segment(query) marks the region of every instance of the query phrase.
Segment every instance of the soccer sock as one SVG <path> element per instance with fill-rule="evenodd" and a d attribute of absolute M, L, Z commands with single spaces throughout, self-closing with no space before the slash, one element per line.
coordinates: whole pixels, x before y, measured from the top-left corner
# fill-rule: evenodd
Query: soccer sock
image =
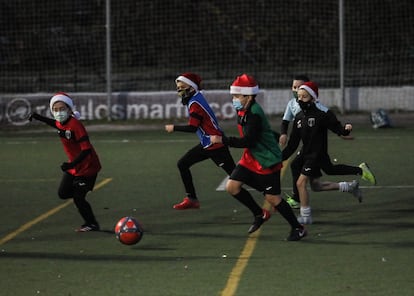
<path fill-rule="evenodd" d="M 241 191 L 237 194 L 232 196 L 248 208 L 250 209 L 254 216 L 262 215 L 263 211 L 262 210 L 255 201 L 249 192 L 243 188 L 241 188 Z"/>
<path fill-rule="evenodd" d="M 311 216 L 311 208 L 309 207 L 301 207 L 300 210 L 300 215 L 303 217 L 307 217 Z"/>
<path fill-rule="evenodd" d="M 292 197 L 296 202 L 300 203 L 300 201 L 299 194 L 295 192 L 294 192 L 292 196 Z"/>
<path fill-rule="evenodd" d="M 186 196 L 192 201 L 198 201 L 198 199 L 195 195 L 195 194 L 186 193 Z"/>
<path fill-rule="evenodd" d="M 347 182 L 339 182 L 339 191 L 342 192 L 349 192 L 349 183 Z"/>
<path fill-rule="evenodd" d="M 287 202 L 283 199 L 282 199 L 280 203 L 275 207 L 276 209 L 291 226 L 293 228 L 300 228 L 302 227 L 298 222 L 296 217 L 293 211 Z"/>

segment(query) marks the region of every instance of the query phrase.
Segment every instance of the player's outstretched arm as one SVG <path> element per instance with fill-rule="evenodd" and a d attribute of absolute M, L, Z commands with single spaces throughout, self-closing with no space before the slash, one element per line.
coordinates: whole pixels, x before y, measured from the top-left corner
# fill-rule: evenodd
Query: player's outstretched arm
<path fill-rule="evenodd" d="M 28 118 L 29 121 L 32 121 L 34 119 L 41 121 L 51 126 L 56 128 L 55 120 L 47 117 L 45 117 L 39 114 L 35 113 L 31 113 Z"/>

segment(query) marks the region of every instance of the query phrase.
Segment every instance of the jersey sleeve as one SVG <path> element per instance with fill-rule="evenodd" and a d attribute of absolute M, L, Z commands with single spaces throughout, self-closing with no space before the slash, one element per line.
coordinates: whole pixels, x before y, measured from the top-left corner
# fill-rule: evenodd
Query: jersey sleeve
<path fill-rule="evenodd" d="M 247 123 L 244 127 L 243 132 L 244 133 L 242 137 L 233 137 L 223 138 L 223 143 L 231 147 L 240 148 L 248 148 L 253 147 L 258 143 L 262 128 L 261 120 L 260 116 L 249 112 Z"/>
<path fill-rule="evenodd" d="M 346 136 L 350 134 L 350 132 L 349 130 L 345 130 L 345 128 L 337 118 L 335 114 L 331 111 L 329 109 L 326 113 L 326 115 L 328 118 L 327 122 L 328 126 L 327 125 L 328 129 L 335 133 L 339 136 Z"/>
<path fill-rule="evenodd" d="M 292 103 L 291 99 L 286 106 L 285 111 L 283 115 L 283 120 L 290 122 L 293 121 L 294 117 L 294 114 L 292 108 L 292 106 L 291 101 Z"/>

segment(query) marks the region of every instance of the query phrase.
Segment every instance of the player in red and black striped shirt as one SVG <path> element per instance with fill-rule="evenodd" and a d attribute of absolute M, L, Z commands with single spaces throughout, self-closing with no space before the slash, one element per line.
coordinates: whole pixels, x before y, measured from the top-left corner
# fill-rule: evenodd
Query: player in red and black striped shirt
<path fill-rule="evenodd" d="M 92 191 L 96 181 L 97 175 L 101 168 L 101 164 L 94 148 L 89 140 L 88 134 L 84 126 L 79 120 L 80 114 L 73 111 L 74 107 L 72 99 L 66 93 L 57 93 L 50 99 L 50 109 L 55 119 L 48 118 L 35 113 L 31 114 L 29 120 L 35 119 L 43 122 L 57 129 L 61 141 L 65 152 L 69 160 L 62 163 L 61 168 L 64 173 L 58 190 L 58 194 L 61 199 L 73 198 L 74 203 L 78 209 L 80 214 L 84 220 L 84 223 L 77 231 L 81 232 L 98 231 L 100 228 L 89 203 L 86 199 L 87 192 Z"/>

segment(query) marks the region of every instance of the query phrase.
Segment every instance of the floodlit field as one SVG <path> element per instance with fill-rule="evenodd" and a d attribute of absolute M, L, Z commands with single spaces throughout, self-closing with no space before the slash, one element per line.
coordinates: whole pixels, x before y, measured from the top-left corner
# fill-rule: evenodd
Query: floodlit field
<path fill-rule="evenodd" d="M 414 128 L 372 129 L 369 125 L 355 127 L 355 141 L 346 141 L 332 135 L 330 139 L 330 155 L 336 162 L 357 165 L 366 160 L 375 173 L 379 184 L 375 187 L 360 180 L 365 200 L 360 205 L 351 194 L 336 192 L 311 193 L 314 223 L 308 227 L 309 236 L 299 242 L 285 242 L 290 228 L 277 213 L 257 232 L 249 238 L 247 230 L 253 219 L 249 212 L 224 191 L 216 190 L 226 175 L 209 160 L 194 166 L 193 173 L 201 204 L 201 210 L 175 211 L 171 206 L 183 198 L 183 189 L 175 162 L 189 148 L 197 142 L 195 135 L 179 133 L 169 134 L 162 131 L 110 131 L 90 132 L 90 137 L 102 161 L 103 169 L 97 180 L 95 191 L 88 196 L 102 228 L 101 232 L 77 233 L 73 230 L 83 223 L 72 203 L 57 199 L 57 189 L 61 175 L 59 165 L 65 158 L 60 142 L 52 131 L 33 133 L 0 132 L 0 184 L 1 188 L 0 229 L 0 295 L 143 295 L 148 296 L 243 295 L 376 295 L 412 295 L 414 288 L 412 277 L 414 273 L 414 230 L 413 167 Z M 136 246 L 121 245 L 115 238 L 113 228 L 120 217 L 132 215 L 143 224 L 145 231 L 144 237 Z M 282 178 L 283 192 L 290 192 L 290 171 L 288 166 Z M 327 180 L 353 180 L 355 176 L 327 176 Z M 258 202 L 263 203 L 261 193 L 253 192 Z M 231 149 L 236 160 L 242 150 Z M 235 127 L 228 130 L 229 135 L 236 132 Z"/>

